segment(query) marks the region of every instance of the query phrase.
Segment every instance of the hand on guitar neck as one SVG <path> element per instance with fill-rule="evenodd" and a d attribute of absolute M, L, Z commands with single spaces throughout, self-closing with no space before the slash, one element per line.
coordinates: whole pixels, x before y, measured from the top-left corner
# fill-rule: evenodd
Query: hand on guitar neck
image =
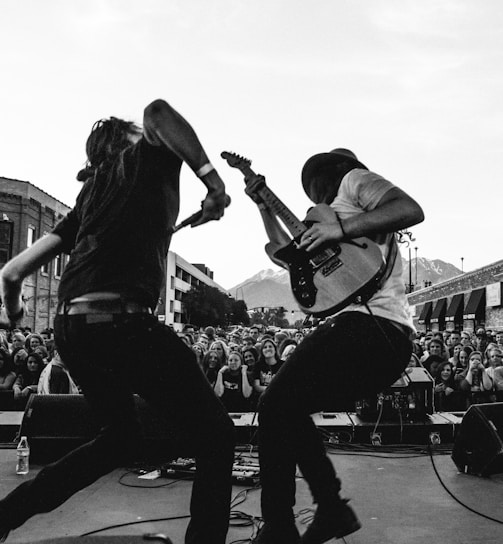
<path fill-rule="evenodd" d="M 245 177 L 246 186 L 245 189 L 245 193 L 258 205 L 265 205 L 264 201 L 259 194 L 259 191 L 265 187 L 266 185 L 264 176 L 256 174 L 248 176 Z"/>

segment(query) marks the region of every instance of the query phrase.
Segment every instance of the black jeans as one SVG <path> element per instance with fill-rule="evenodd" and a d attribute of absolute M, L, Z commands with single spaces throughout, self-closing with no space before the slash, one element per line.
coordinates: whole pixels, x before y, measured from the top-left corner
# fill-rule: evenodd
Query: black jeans
<path fill-rule="evenodd" d="M 192 544 L 224 544 L 228 528 L 232 482 L 231 475 L 234 456 L 234 425 L 203 374 L 191 350 L 168 328 L 149 315 L 116 315 L 111 323 L 89 323 L 93 316 L 56 316 L 55 333 L 58 350 L 74 378 L 81 387 L 94 415 L 103 427 L 95 439 L 70 453 L 58 461 L 43 468 L 35 478 L 24 483 L 0 502 L 0 510 L 14 529 L 35 514 L 53 510 L 75 493 L 114 469 L 129 464 L 137 458 L 141 445 L 141 431 L 136 412 L 133 394 L 137 393 L 156 409 L 174 432 L 176 453 L 171 458 L 181 455 L 195 457 L 197 468 L 190 506 L 191 520 L 187 529 L 185 542 Z"/>
<path fill-rule="evenodd" d="M 290 523 L 294 520 L 292 508 L 295 503 L 295 475 L 297 464 L 310 488 L 315 503 L 337 504 L 341 484 L 327 455 L 322 439 L 309 414 L 325 410 L 335 397 L 345 404 L 377 393 L 397 380 L 408 363 L 413 346 L 407 336 L 385 319 L 358 312 L 347 312 L 335 317 L 331 322 L 318 328 L 303 340 L 273 379 L 259 400 L 259 446 L 262 492 L 261 498 L 262 514 L 266 522 Z"/>

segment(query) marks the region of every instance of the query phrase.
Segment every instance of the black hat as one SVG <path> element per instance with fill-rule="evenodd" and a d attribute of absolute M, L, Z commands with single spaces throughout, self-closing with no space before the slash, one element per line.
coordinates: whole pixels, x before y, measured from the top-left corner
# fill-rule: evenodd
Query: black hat
<path fill-rule="evenodd" d="M 368 170 L 368 168 L 360 162 L 352 151 L 344 148 L 336 148 L 331 151 L 317 154 L 309 158 L 304 165 L 301 176 L 304 189 L 306 190 L 312 177 L 316 175 L 318 171 L 328 166 L 335 165 L 345 161 L 354 164 L 354 168 L 360 168 Z"/>

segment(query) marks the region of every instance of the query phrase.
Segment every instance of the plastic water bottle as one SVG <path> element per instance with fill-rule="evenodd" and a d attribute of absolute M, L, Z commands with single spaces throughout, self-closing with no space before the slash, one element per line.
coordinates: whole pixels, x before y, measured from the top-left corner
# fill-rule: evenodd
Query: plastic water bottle
<path fill-rule="evenodd" d="M 16 473 L 20 475 L 28 474 L 29 470 L 29 459 L 30 451 L 27 438 L 26 436 L 22 436 L 20 441 L 17 447 L 17 456 Z"/>

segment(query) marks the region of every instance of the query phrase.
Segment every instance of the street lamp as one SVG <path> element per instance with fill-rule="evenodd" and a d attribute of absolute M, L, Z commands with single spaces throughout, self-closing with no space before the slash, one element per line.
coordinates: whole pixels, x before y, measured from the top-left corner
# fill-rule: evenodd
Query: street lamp
<path fill-rule="evenodd" d="M 461 270 L 463 274 L 464 271 L 463 263 L 464 261 L 464 257 L 461 257 Z"/>
<path fill-rule="evenodd" d="M 417 259 L 417 255 L 418 247 L 413 248 L 415 249 L 415 285 L 417 285 L 418 281 L 418 271 L 417 266 L 418 262 Z"/>

